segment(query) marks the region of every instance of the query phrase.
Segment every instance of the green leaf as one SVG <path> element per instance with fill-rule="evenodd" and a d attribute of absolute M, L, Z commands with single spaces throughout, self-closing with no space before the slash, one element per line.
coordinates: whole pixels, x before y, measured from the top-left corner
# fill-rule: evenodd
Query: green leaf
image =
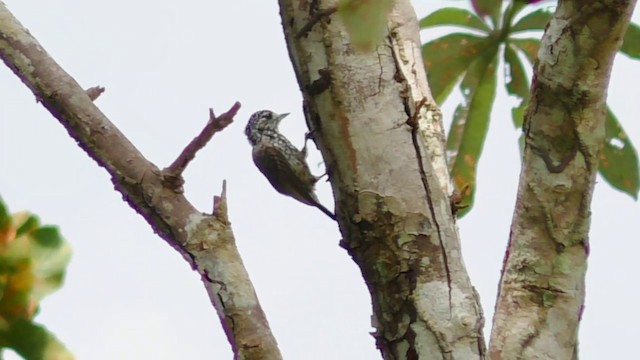
<path fill-rule="evenodd" d="M 510 95 L 514 95 L 522 99 L 528 97 L 529 93 L 529 80 L 523 65 L 515 50 L 514 50 L 510 44 L 506 44 L 504 53 L 505 67 L 505 78 L 507 90 Z"/>
<path fill-rule="evenodd" d="M 468 106 L 462 103 L 456 107 L 453 115 L 453 119 L 447 136 L 447 162 L 449 166 L 449 171 L 451 174 L 460 146 L 461 146 L 465 128 L 465 121 L 468 116 Z"/>
<path fill-rule="evenodd" d="M 503 12 L 501 13 L 502 23 L 499 29 L 502 38 L 505 39 L 509 37 L 509 33 L 513 24 L 515 17 L 527 6 L 523 2 L 517 1 L 512 0 Z"/>
<path fill-rule="evenodd" d="M 630 23 L 628 28 L 623 39 L 623 42 L 621 46 L 620 51 L 624 53 L 630 57 L 636 59 L 640 59 L 640 27 L 634 23 Z"/>
<path fill-rule="evenodd" d="M 528 38 L 530 39 L 509 39 L 509 43 L 518 48 L 526 57 L 529 61 L 531 65 L 534 65 L 537 59 L 537 56 L 540 44 L 540 40 L 538 39 Z"/>
<path fill-rule="evenodd" d="M 499 22 L 500 16 L 501 14 L 502 0 L 472 0 L 472 5 L 475 11 L 479 16 L 483 17 L 488 15 L 491 19 L 494 27 L 497 27 Z"/>
<path fill-rule="evenodd" d="M 7 208 L 6 207 L 2 198 L 0 196 L 0 241 L 3 240 L 4 236 L 2 236 L 2 235 L 6 229 L 10 226 L 11 222 L 11 218 Z"/>
<path fill-rule="evenodd" d="M 512 120 L 514 124 L 514 125 L 517 129 L 522 127 L 523 123 L 525 110 L 528 104 L 528 96 L 522 100 L 518 106 L 512 108 Z M 523 142 L 522 145 L 524 144 Z"/>
<path fill-rule="evenodd" d="M 464 195 L 461 202 L 461 206 L 468 206 L 458 211 L 458 216 L 463 216 L 471 209 L 475 192 L 477 164 L 483 148 L 490 121 L 490 116 L 496 92 L 497 80 L 496 72 L 497 62 L 497 46 L 492 54 L 480 58 L 475 61 L 467 72 L 460 86 L 465 99 L 455 112 L 447 143 L 447 152 L 453 156 L 451 169 L 451 175 L 457 191 Z"/>
<path fill-rule="evenodd" d="M 514 33 L 526 31 L 543 31 L 548 23 L 552 16 L 552 13 L 551 13 L 545 9 L 539 9 L 528 14 L 523 17 L 514 24 L 511 28 L 511 33 Z"/>
<path fill-rule="evenodd" d="M 514 17 L 524 9 L 530 6 L 529 2 L 524 0 L 515 0 L 511 2 L 510 6 L 512 7 L 512 11 L 513 17 Z"/>
<path fill-rule="evenodd" d="M 510 43 L 508 42 L 504 52 L 505 72 L 505 80 L 508 93 L 519 98 L 520 100 L 520 105 L 512 109 L 512 118 L 516 128 L 521 128 L 523 121 L 524 112 L 529 96 L 529 80 L 527 74 L 520 58 Z"/>
<path fill-rule="evenodd" d="M 429 84 L 434 98 L 438 104 L 442 104 L 458 81 L 460 77 L 475 60 L 482 55 L 491 43 L 492 39 L 485 37 L 480 37 L 472 35 L 459 33 L 455 33 L 441 37 L 423 45 L 423 56 L 428 77 Z"/>
<path fill-rule="evenodd" d="M 0 346 L 10 348 L 27 360 L 71 360 L 75 358 L 56 337 L 43 326 L 27 320 L 22 319 L 9 324 L 4 323 L 0 331 Z"/>
<path fill-rule="evenodd" d="M 22 212 L 15 215 L 13 222 L 17 228 L 17 235 L 19 236 L 25 233 L 31 232 L 32 231 L 40 226 L 39 220 L 37 216 L 31 215 L 26 212 Z"/>
<path fill-rule="evenodd" d="M 27 212 L 13 214 L 10 227 L 4 232 L 9 235 L 4 238 L 3 245 L 0 250 L 0 319 L 10 322 L 20 319 L 31 319 L 35 314 L 42 299 L 47 295 L 60 288 L 71 254 L 71 249 L 61 236 L 57 228 L 52 226 L 40 226 L 38 218 Z"/>
<path fill-rule="evenodd" d="M 38 229 L 32 233 L 32 235 L 39 245 L 45 247 L 51 247 L 56 248 L 60 246 L 64 240 L 62 238 L 57 227 L 53 226 L 43 226 Z"/>
<path fill-rule="evenodd" d="M 487 33 L 491 31 L 489 27 L 481 18 L 467 10 L 458 8 L 443 8 L 431 13 L 420 21 L 420 28 L 424 29 L 437 26 L 459 26 L 478 30 Z"/>
<path fill-rule="evenodd" d="M 613 187 L 623 192 L 628 194 L 637 200 L 640 184 L 639 174 L 638 156 L 637 152 L 626 133 L 611 110 L 607 108 L 607 117 L 605 123 L 605 140 L 603 148 L 599 155 L 599 172 L 606 181 Z"/>
<path fill-rule="evenodd" d="M 33 323 L 32 319 L 38 311 L 41 299 L 61 286 L 70 256 L 70 248 L 60 235 L 58 229 L 52 226 L 41 226 L 38 217 L 24 211 L 9 216 L 7 207 L 0 198 L 0 221 L 3 225 L 0 229 L 0 297 L 0 352 L 4 348 L 11 348 L 25 359 L 42 360 L 70 360 L 74 358 L 61 342 L 43 326 Z"/>
<path fill-rule="evenodd" d="M 372 49 L 381 41 L 387 30 L 387 17 L 393 6 L 394 0 L 340 0 L 338 7 L 338 13 L 350 35 L 352 45 L 357 49 L 367 51 Z"/>

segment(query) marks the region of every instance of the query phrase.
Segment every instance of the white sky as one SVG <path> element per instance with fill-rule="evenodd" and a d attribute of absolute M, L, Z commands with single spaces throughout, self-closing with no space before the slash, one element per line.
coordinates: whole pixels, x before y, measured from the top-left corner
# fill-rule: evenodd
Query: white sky
<path fill-rule="evenodd" d="M 283 122 L 282 130 L 301 146 L 304 132 L 300 96 L 283 39 L 276 1 L 174 1 L 6 0 L 7 5 L 58 62 L 84 87 L 103 85 L 107 90 L 96 103 L 147 157 L 161 167 L 168 165 L 206 122 L 209 107 L 222 114 L 237 100 L 244 104 L 235 123 L 212 140 L 185 172 L 187 197 L 204 212 L 211 209 L 213 195 L 220 192 L 222 180 L 227 178 L 230 216 L 239 247 L 282 352 L 286 359 L 380 359 L 370 333 L 370 298 L 356 266 L 338 245 L 340 235 L 336 226 L 317 210 L 277 194 L 253 166 L 248 144 L 242 131 L 250 113 L 265 108 L 293 114 Z M 230 348 L 198 277 L 172 248 L 152 233 L 150 227 L 115 192 L 106 172 L 88 157 L 5 66 L 0 66 L 0 193 L 12 212 L 27 209 L 39 215 L 44 223 L 58 224 L 75 251 L 64 288 L 44 301 L 37 320 L 53 331 L 81 359 L 232 359 Z M 594 199 L 586 310 L 580 333 L 581 359 L 622 358 L 637 351 L 640 294 L 636 284 L 640 205 L 625 195 L 612 189 L 600 179 Z M 511 101 L 500 89 L 479 171 L 479 189 L 474 210 L 460 222 L 465 261 L 474 284 L 479 289 L 489 325 L 491 321 L 500 268 L 509 230 L 519 173 L 518 132 L 513 129 L 510 114 Z M 635 91 L 640 65 L 620 56 L 616 62 L 608 100 L 636 145 L 640 145 L 640 128 Z M 419 17 L 443 5 L 443 1 L 414 1 Z M 332 204 L 329 184 L 320 182 L 318 192 L 324 204 Z M 322 173 L 317 152 L 310 159 L 313 172 Z M 451 117 L 452 105 L 445 106 L 445 117 Z"/>

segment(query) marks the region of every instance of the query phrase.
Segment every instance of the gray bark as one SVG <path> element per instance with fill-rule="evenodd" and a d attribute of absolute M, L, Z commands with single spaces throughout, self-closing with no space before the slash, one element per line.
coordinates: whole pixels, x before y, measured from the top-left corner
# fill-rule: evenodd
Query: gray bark
<path fill-rule="evenodd" d="M 589 247 L 590 206 L 598 167 L 598 152 L 604 139 L 607 89 L 613 61 L 635 5 L 635 1 L 575 1 L 560 1 L 553 18 L 545 31 L 534 72 L 531 98 L 525 120 L 524 129 L 526 140 L 516 207 L 500 285 L 489 350 L 491 359 L 567 359 L 577 358 L 577 336 L 585 298 L 585 277 Z"/>
<path fill-rule="evenodd" d="M 142 215 L 157 233 L 180 253 L 199 274 L 237 358 L 246 359 L 280 359 L 281 355 L 236 247 L 235 240 L 226 212 L 226 200 L 224 196 L 217 198 L 213 214 L 205 214 L 194 208 L 182 194 L 180 174 L 176 174 L 175 170 L 186 164 L 182 153 L 175 166 L 162 170 L 146 159 L 94 104 L 91 97 L 97 96 L 94 91 L 85 92 L 74 79 L 57 64 L 0 1 L 0 57 L 14 72 L 87 153 L 92 158 L 111 175 L 115 187 L 132 208 Z M 232 118 L 239 105 L 227 115 Z"/>
<path fill-rule="evenodd" d="M 458 234 L 449 199 L 450 183 L 444 156 L 444 138 L 440 113 L 429 91 L 423 64 L 416 16 L 409 1 L 396 1 L 388 22 L 388 33 L 373 51 L 359 51 L 352 46 L 343 24 L 333 10 L 338 1 L 320 1 L 280 0 L 281 12 L 286 40 L 304 99 L 304 106 L 308 124 L 323 155 L 336 200 L 338 218 L 345 248 L 360 268 L 372 297 L 376 342 L 385 359 L 474 359 L 483 357 L 484 349 L 482 334 L 483 318 L 478 299 L 471 285 L 462 261 Z"/>

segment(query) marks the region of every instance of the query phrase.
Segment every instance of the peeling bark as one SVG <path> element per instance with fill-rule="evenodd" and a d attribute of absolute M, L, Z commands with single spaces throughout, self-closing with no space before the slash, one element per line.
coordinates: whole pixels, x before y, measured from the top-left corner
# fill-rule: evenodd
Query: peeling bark
<path fill-rule="evenodd" d="M 534 72 L 531 98 L 525 119 L 524 129 L 526 141 L 516 207 L 498 295 L 489 351 L 491 359 L 577 359 L 577 335 L 585 298 L 585 276 L 589 251 L 588 236 L 590 221 L 590 207 L 598 164 L 598 152 L 604 139 L 605 128 L 606 94 L 613 60 L 629 22 L 635 3 L 627 0 L 569 1 L 559 1 L 555 14 L 545 31 Z"/>
<path fill-rule="evenodd" d="M 284 31 L 290 54 L 303 95 L 307 122 L 323 155 L 336 200 L 337 214 L 343 239 L 342 244 L 360 268 L 372 296 L 376 342 L 385 359 L 478 359 L 484 357 L 483 318 L 478 299 L 471 285 L 462 261 L 458 234 L 449 199 L 450 183 L 444 156 L 444 136 L 440 113 L 429 91 L 423 64 L 416 17 L 409 1 L 397 0 L 388 22 L 389 30 L 384 39 L 372 52 L 356 51 L 351 45 L 344 26 L 334 11 L 338 1 L 280 0 Z"/>

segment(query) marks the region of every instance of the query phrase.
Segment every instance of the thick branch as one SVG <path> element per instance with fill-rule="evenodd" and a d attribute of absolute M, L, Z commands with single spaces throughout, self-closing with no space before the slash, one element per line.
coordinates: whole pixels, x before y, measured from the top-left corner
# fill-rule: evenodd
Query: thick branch
<path fill-rule="evenodd" d="M 516 206 L 498 296 L 489 350 L 491 359 L 576 359 L 578 328 L 584 304 L 591 202 L 598 165 L 598 152 L 604 138 L 606 95 L 613 60 L 629 22 L 636 0 L 565 0 L 559 2 L 554 16 L 547 27 L 543 37 L 535 69 L 531 96 L 524 127 L 526 142 Z"/>
<path fill-rule="evenodd" d="M 210 299 L 216 310 L 237 358 L 250 359 L 279 359 L 281 356 L 236 247 L 232 229 L 226 220 L 226 214 L 213 216 L 204 214 L 193 207 L 182 195 L 166 184 L 161 171 L 144 157 L 93 103 L 90 97 L 44 50 L 40 45 L 0 2 L 0 57 L 32 91 L 36 97 L 60 122 L 78 143 L 97 163 L 108 171 L 116 188 L 133 208 L 144 217 L 157 233 L 179 252 L 200 274 Z M 224 211 L 225 206 L 219 206 L 218 212 Z M 231 110 L 237 109 L 237 103 Z"/>

